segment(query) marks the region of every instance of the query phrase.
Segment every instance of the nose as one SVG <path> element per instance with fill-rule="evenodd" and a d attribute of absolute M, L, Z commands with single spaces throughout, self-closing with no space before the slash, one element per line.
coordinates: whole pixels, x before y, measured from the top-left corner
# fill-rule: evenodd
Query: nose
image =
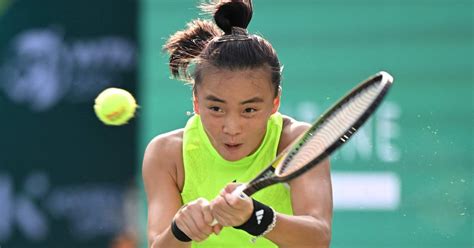
<path fill-rule="evenodd" d="M 239 117 L 231 116 L 227 116 L 224 122 L 223 129 L 223 131 L 224 133 L 231 136 L 235 136 L 239 135 L 242 131 L 242 129 Z"/>

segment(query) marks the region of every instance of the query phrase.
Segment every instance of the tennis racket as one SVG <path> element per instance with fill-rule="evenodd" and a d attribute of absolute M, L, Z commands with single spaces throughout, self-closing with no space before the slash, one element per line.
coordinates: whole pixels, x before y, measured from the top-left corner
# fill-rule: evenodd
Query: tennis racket
<path fill-rule="evenodd" d="M 349 140 L 373 113 L 380 104 L 386 95 L 393 82 L 393 77 L 386 72 L 381 71 L 359 84 L 316 120 L 309 129 L 298 138 L 265 169 L 251 181 L 236 188 L 233 193 L 238 195 L 242 192 L 249 196 L 264 188 L 277 183 L 286 182 L 299 176 L 317 165 Z"/>

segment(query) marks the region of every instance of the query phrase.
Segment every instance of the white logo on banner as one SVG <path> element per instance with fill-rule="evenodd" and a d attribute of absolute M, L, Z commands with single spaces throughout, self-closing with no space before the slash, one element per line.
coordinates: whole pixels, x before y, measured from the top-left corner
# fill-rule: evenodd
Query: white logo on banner
<path fill-rule="evenodd" d="M 342 148 L 332 155 L 332 159 L 341 159 L 345 161 L 351 162 L 358 158 L 368 160 L 376 158 L 383 162 L 391 163 L 400 161 L 401 157 L 400 149 L 393 142 L 400 137 L 401 130 L 398 121 L 401 116 L 401 108 L 397 103 L 389 101 L 384 101 L 376 112 L 358 131 Z M 282 112 L 287 113 L 301 121 L 312 122 L 321 114 L 322 109 L 314 102 L 301 102 L 294 106 L 282 105 Z"/>
<path fill-rule="evenodd" d="M 47 174 L 43 172 L 31 172 L 22 183 L 22 188 L 14 188 L 19 183 L 14 181 L 12 177 L 6 174 L 0 174 L 0 242 L 8 241 L 14 234 L 14 230 L 18 230 L 19 234 L 27 240 L 38 241 L 44 240 L 53 235 L 51 228 L 53 220 L 65 221 L 67 229 L 72 237 L 77 240 L 89 240 L 102 235 L 113 235 L 123 230 L 126 226 L 124 214 L 124 204 L 125 190 L 117 186 L 106 184 L 86 184 L 67 186 L 58 186 L 52 187 Z"/>
<path fill-rule="evenodd" d="M 28 105 L 32 111 L 46 111 L 63 99 L 74 102 L 80 102 L 89 101 L 102 89 L 112 84 L 117 85 L 121 73 L 135 69 L 136 49 L 132 42 L 122 37 L 112 36 L 96 37 L 88 39 L 66 41 L 61 33 L 52 29 L 33 29 L 24 31 L 13 38 L 2 63 L 0 67 L 0 87 L 13 102 Z"/>
<path fill-rule="evenodd" d="M 342 210 L 396 210 L 400 205 L 402 181 L 396 173 L 388 171 L 374 171 L 342 172 L 338 171 L 332 174 L 334 202 L 335 209 Z M 401 152 L 395 141 L 401 136 L 401 129 L 398 122 L 402 113 L 401 108 L 397 103 L 389 101 L 384 101 L 377 111 L 349 141 L 349 142 L 331 156 L 331 160 L 335 163 L 339 161 L 350 162 L 354 162 L 358 159 L 365 161 L 375 160 L 384 163 L 395 163 L 401 160 Z M 295 106 L 282 105 L 282 112 L 289 114 L 300 120 L 312 122 L 321 114 L 323 110 L 316 102 L 298 102 Z"/>

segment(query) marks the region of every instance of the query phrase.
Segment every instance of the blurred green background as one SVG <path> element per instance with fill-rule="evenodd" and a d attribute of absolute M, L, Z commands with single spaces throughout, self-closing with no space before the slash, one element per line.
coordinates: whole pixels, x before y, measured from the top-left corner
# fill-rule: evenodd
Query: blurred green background
<path fill-rule="evenodd" d="M 1 0 L 0 5 L 0 212 L 0 247 L 5 248 L 116 247 L 115 240 L 123 236 L 128 236 L 136 213 L 129 206 L 135 190 L 136 160 L 136 121 L 122 127 L 109 127 L 102 124 L 96 117 L 93 110 L 94 99 L 99 92 L 108 87 L 120 87 L 134 92 L 138 86 L 136 72 L 138 3 L 133 0 L 114 1 L 110 0 L 90 1 L 30 0 Z"/>
<path fill-rule="evenodd" d="M 250 32 L 260 34 L 273 44 L 284 66 L 282 112 L 301 120 L 311 121 L 357 83 L 380 70 L 386 70 L 394 76 L 395 82 L 388 97 L 377 113 L 354 139 L 332 158 L 335 206 L 332 247 L 473 247 L 472 211 L 473 187 L 473 130 L 474 126 L 473 87 L 473 4 L 471 0 L 435 1 L 416 0 L 412 1 L 310 1 L 306 0 L 284 1 L 256 1 L 254 3 L 254 16 L 249 28 Z M 187 117 L 185 113 L 192 110 L 190 89 L 179 82 L 171 79 L 166 65 L 167 56 L 159 51 L 169 35 L 185 27 L 185 23 L 197 18 L 210 18 L 199 14 L 195 1 L 163 1 L 143 0 L 141 7 L 141 50 L 140 93 L 143 107 L 139 131 L 139 154 L 143 151 L 148 141 L 157 134 L 184 126 Z"/>
<path fill-rule="evenodd" d="M 196 7 L 198 0 L 99 0 L 95 2 L 47 0 L 0 0 L 0 178 L 0 248 L 27 248 L 84 247 L 90 248 L 145 247 L 146 209 L 140 169 L 145 146 L 155 135 L 184 126 L 192 107 L 190 87 L 170 78 L 166 56 L 161 49 L 167 38 L 194 18 L 205 18 Z M 473 210 L 474 188 L 473 184 L 474 76 L 474 21 L 473 0 L 392 0 L 274 1 L 254 0 L 254 16 L 248 31 L 264 36 L 274 45 L 284 66 L 282 112 L 300 120 L 311 121 L 359 82 L 380 70 L 386 70 L 394 76 L 395 82 L 385 102 L 354 138 L 331 158 L 335 202 L 332 247 L 340 248 L 353 247 L 474 247 Z M 95 116 L 92 108 L 95 96 L 106 87 L 124 87 L 136 96 L 140 107 L 136 117 L 127 125 L 119 127 L 104 126 Z"/>

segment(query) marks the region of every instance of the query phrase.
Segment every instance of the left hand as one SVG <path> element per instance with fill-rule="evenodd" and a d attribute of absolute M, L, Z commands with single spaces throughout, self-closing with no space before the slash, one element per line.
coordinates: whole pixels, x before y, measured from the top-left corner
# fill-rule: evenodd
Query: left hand
<path fill-rule="evenodd" d="M 220 193 L 211 203 L 211 208 L 212 214 L 219 224 L 223 226 L 239 226 L 246 222 L 250 218 L 253 211 L 253 203 L 251 198 L 242 193 L 240 196 L 233 195 L 232 192 L 241 184 L 233 183 L 229 183 Z"/>

